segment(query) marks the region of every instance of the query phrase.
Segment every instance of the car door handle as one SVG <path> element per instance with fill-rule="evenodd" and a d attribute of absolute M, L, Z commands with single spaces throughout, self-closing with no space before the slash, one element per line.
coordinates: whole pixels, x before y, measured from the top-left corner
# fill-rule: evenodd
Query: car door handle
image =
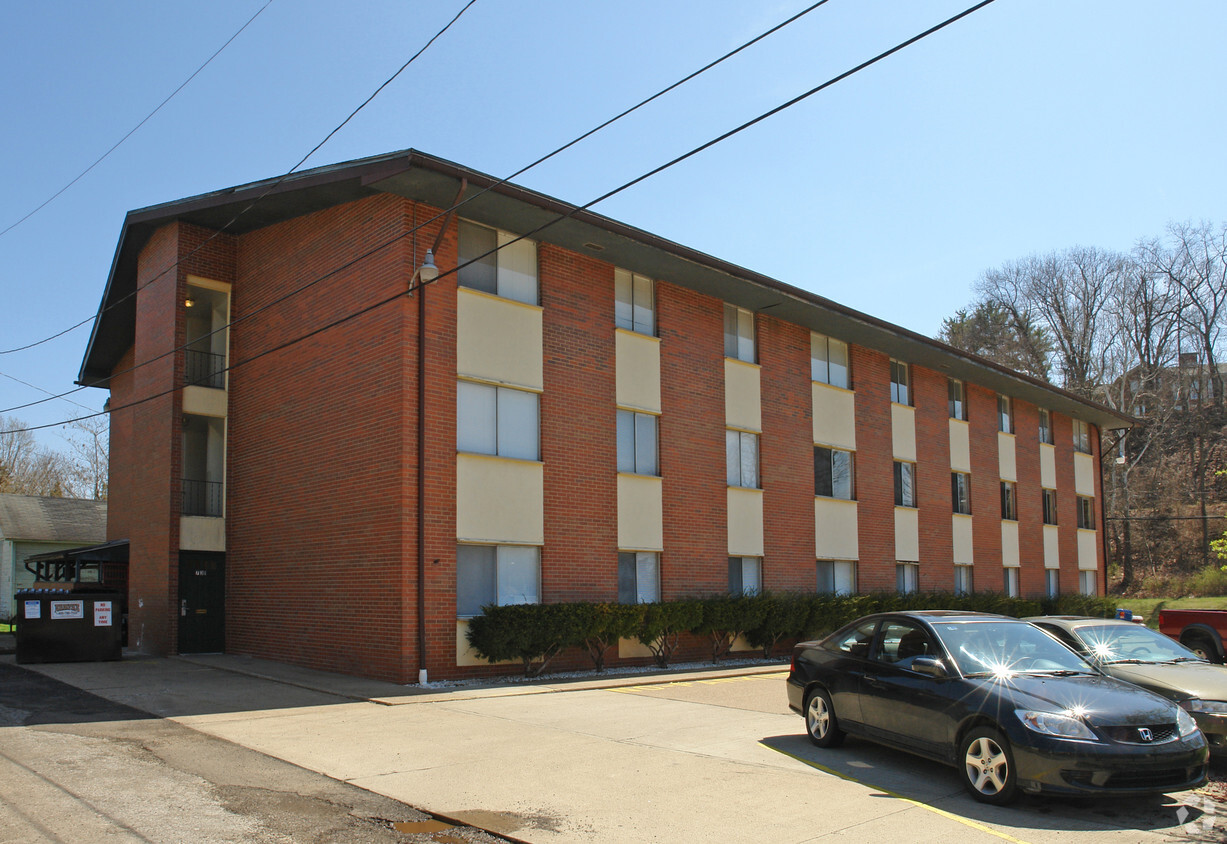
<path fill-rule="evenodd" d="M 864 675 L 864 682 L 868 685 L 876 687 L 880 687 L 884 684 L 875 676 L 871 675 Z"/>

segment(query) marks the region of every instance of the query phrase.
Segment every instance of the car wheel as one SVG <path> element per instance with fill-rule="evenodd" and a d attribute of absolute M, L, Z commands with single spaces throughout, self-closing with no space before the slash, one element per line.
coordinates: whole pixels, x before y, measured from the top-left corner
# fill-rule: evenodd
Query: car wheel
<path fill-rule="evenodd" d="M 977 801 L 998 805 L 1008 804 L 1017 798 L 1017 775 L 1008 741 L 994 728 L 978 728 L 970 731 L 963 739 L 958 756 L 959 769 L 966 788 Z"/>
<path fill-rule="evenodd" d="M 836 747 L 842 743 L 846 735 L 840 727 L 828 694 L 823 689 L 815 689 L 808 697 L 804 708 L 807 733 L 812 743 L 819 747 L 828 748 Z"/>
<path fill-rule="evenodd" d="M 1210 641 L 1203 637 L 1199 636 L 1190 636 L 1182 643 L 1200 657 L 1214 664 L 1220 664 L 1224 661 L 1218 654 L 1217 650 Z"/>

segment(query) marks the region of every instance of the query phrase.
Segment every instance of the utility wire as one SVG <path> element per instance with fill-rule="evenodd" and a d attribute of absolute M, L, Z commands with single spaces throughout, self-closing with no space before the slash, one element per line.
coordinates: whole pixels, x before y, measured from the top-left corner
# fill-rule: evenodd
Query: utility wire
<path fill-rule="evenodd" d="M 230 227 L 278 187 L 368 104 L 456 22 L 477 0 L 470 0 L 459 12 L 421 48 L 323 139 L 304 156 L 288 171 L 280 176 L 259 195 L 225 224 L 213 232 L 186 255 L 176 259 L 156 273 L 150 280 L 114 302 L 102 308 L 96 313 L 57 333 L 43 339 L 17 347 L 0 351 L 0 356 L 27 350 L 49 342 L 93 321 L 104 313 L 120 305 L 165 276 L 181 262 L 190 258 Z"/>
<path fill-rule="evenodd" d="M 459 272 L 472 264 L 479 262 L 512 244 L 545 230 L 675 165 L 712 146 L 737 134 L 839 82 L 875 64 L 909 46 L 943 29 L 996 1 L 983 0 L 978 3 L 913 37 L 895 46 L 719 136 L 612 190 L 581 206 L 577 206 L 529 232 L 511 239 L 456 267 L 442 272 L 432 282 L 420 282 L 412 288 L 399 292 L 268 349 L 263 350 L 224 368 L 219 372 L 228 372 L 266 356 L 283 350 L 366 314 Z M 32 431 L 83 420 L 134 407 L 180 391 L 185 385 L 179 385 L 101 412 L 64 421 L 25 428 Z M 0 430 L 0 435 L 13 432 Z"/>
<path fill-rule="evenodd" d="M 810 6 L 668 86 L 651 95 L 526 166 L 480 190 L 447 209 L 382 243 L 333 270 L 286 293 L 202 336 L 198 341 L 212 336 L 258 314 L 268 308 L 301 294 L 305 290 L 374 255 L 489 192 L 572 147 L 599 131 L 677 88 L 825 4 L 829 0 L 819 0 Z M 187 348 L 187 343 L 111 375 L 122 375 Z M 0 413 L 6 413 L 41 404 L 51 399 L 42 399 L 4 409 Z M 51 398 L 60 398 L 74 394 L 92 385 L 87 384 Z M 286 263 L 291 257 L 283 255 L 276 266 Z"/>
<path fill-rule="evenodd" d="M 0 231 L 0 238 L 29 219 L 60 196 L 107 158 L 121 145 L 155 115 L 173 98 L 197 76 L 251 24 L 274 0 L 268 0 L 265 4 L 180 85 L 111 147 L 80 173 L 51 196 L 19 219 Z"/>
<path fill-rule="evenodd" d="M 87 406 L 67 398 L 66 395 L 56 395 L 45 389 L 16 377 L 0 371 L 0 376 L 7 379 L 46 394 L 51 398 L 44 400 L 60 399 L 76 406 L 92 412 L 93 408 Z"/>

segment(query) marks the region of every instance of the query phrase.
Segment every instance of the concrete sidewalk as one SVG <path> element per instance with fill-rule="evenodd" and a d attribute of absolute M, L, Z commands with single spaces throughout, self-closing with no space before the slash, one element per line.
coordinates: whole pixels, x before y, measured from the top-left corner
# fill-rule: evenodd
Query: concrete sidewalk
<path fill-rule="evenodd" d="M 1162 841 L 1171 828 L 1134 828 L 1083 816 L 980 806 L 967 798 L 948 769 L 862 743 L 848 751 L 815 751 L 804 738 L 801 721 L 784 704 L 784 664 L 648 675 L 630 674 L 562 681 L 419 689 L 312 671 L 243 656 L 132 658 L 120 662 L 24 666 L 96 694 L 444 817 L 526 841 L 805 842 L 839 834 L 855 840 L 1069 842 Z"/>

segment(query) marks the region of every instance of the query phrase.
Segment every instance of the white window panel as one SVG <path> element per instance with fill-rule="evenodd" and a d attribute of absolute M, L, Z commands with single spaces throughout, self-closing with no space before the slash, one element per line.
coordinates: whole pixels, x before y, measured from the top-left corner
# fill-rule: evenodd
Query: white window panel
<path fill-rule="evenodd" d="M 483 454 L 497 454 L 497 390 L 493 386 L 459 380 L 457 384 L 457 447 L 459 451 Z"/>
<path fill-rule="evenodd" d="M 538 300 L 537 273 L 537 247 L 535 241 L 528 239 L 515 240 L 515 236 L 504 232 L 498 232 L 498 295 L 534 306 Z"/>
<path fill-rule="evenodd" d="M 540 601 L 540 590 L 539 551 L 536 547 L 520 546 L 497 546 L 498 600 L 499 605 L 534 604 Z"/>
<path fill-rule="evenodd" d="M 498 387 L 498 455 L 505 457 L 532 460 L 539 459 L 539 398 L 535 393 Z"/>

